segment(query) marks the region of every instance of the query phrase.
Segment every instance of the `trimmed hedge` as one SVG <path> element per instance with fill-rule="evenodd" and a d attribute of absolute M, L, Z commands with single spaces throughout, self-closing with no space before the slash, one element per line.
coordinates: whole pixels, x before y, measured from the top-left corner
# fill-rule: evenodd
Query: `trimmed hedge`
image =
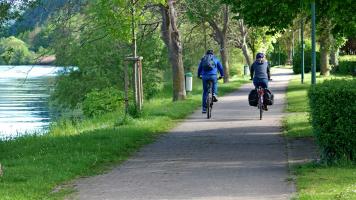
<path fill-rule="evenodd" d="M 334 69 L 334 73 L 338 74 L 347 75 L 356 75 L 356 56 L 341 56 L 339 60 L 339 65 Z"/>
<path fill-rule="evenodd" d="M 310 88 L 308 93 L 313 131 L 317 139 L 321 152 L 321 159 L 327 163 L 354 162 L 356 161 L 356 102 L 355 104 L 356 96 L 356 80 L 338 79 L 340 80 L 327 80 Z"/>

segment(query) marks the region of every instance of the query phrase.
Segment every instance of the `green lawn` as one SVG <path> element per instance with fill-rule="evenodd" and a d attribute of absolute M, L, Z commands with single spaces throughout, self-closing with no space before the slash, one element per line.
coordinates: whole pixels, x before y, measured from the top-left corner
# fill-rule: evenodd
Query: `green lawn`
<path fill-rule="evenodd" d="M 201 100 L 201 82 L 196 79 L 193 93 L 188 95 L 188 99 L 180 102 L 172 102 L 170 91 L 165 91 L 157 98 L 144 102 L 144 109 L 140 118 L 126 118 L 124 121 L 121 113 L 111 113 L 107 115 L 73 124 L 72 122 L 65 121 L 53 126 L 50 133 L 44 136 L 29 136 L 10 141 L 0 141 L 0 161 L 4 170 L 4 174 L 0 179 L 0 200 L 51 199 L 63 199 L 64 196 L 72 191 L 71 187 L 64 187 L 68 182 L 78 177 L 98 174 L 122 162 L 144 145 L 153 141 L 160 135 L 175 126 L 178 121 L 190 114 L 200 106 Z M 220 84 L 220 95 L 235 90 L 248 80 L 234 80 L 227 84 Z"/>
<path fill-rule="evenodd" d="M 296 75 L 289 83 L 287 90 L 287 103 L 286 110 L 289 114 L 283 119 L 283 123 L 286 136 L 291 137 L 312 137 L 312 128 L 309 122 L 309 113 L 308 115 L 309 108 L 307 95 L 307 91 L 310 86 L 310 80 L 305 80 L 304 84 L 301 84 L 300 75 Z"/>
<path fill-rule="evenodd" d="M 293 113 L 289 114 L 284 118 L 283 123 L 285 134 L 288 137 L 311 137 L 313 133 L 312 132 L 312 127 L 309 122 L 309 114 L 306 112 L 302 112 L 298 113 Z"/>
<path fill-rule="evenodd" d="M 297 185 L 298 195 L 297 199 L 302 200 L 356 200 L 356 166 L 338 166 L 326 167 L 314 164 L 307 164 L 295 168 L 295 172 L 297 176 Z"/>
<path fill-rule="evenodd" d="M 356 166 L 324 166 L 320 164 L 311 163 L 297 166 L 292 166 L 292 171 L 296 175 L 297 197 L 294 199 L 303 200 L 351 200 L 356 199 Z M 308 80 L 303 84 L 300 83 L 300 75 L 295 75 L 294 79 L 290 81 L 287 91 L 287 105 L 286 110 L 288 114 L 283 121 L 285 135 L 290 138 L 305 137 L 313 137 L 312 128 L 309 122 L 309 109 L 308 104 L 307 91 L 310 86 L 310 74 L 307 74 Z M 322 82 L 325 78 L 318 77 L 316 82 Z M 338 76 L 333 76 L 330 78 L 345 78 Z"/>

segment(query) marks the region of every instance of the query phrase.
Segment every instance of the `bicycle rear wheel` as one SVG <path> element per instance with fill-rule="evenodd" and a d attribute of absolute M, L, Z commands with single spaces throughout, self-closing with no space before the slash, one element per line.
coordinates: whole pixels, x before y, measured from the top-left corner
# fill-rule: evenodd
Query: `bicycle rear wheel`
<path fill-rule="evenodd" d="M 260 120 L 262 120 L 263 112 L 263 96 L 259 96 L 258 106 L 259 106 Z"/>
<path fill-rule="evenodd" d="M 211 118 L 212 108 L 213 103 L 212 94 L 212 84 L 210 81 L 209 86 L 207 101 L 206 105 L 207 107 L 207 119 L 210 119 Z"/>

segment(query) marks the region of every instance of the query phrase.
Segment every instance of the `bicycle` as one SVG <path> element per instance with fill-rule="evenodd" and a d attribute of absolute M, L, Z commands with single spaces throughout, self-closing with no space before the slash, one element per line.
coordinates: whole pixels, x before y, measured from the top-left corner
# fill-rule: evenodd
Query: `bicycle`
<path fill-rule="evenodd" d="M 207 110 L 206 110 L 207 115 L 207 119 L 210 119 L 211 117 L 212 110 L 213 106 L 213 102 L 215 102 L 218 100 L 214 99 L 213 94 L 213 80 L 208 80 L 207 83 L 208 90 L 206 101 Z M 221 75 L 218 79 L 219 80 L 223 78 Z"/>
<path fill-rule="evenodd" d="M 206 111 L 207 115 L 207 119 L 210 119 L 211 118 L 211 114 L 213 105 L 213 94 L 212 89 L 213 91 L 212 85 L 213 87 L 213 82 L 214 81 L 210 80 L 207 82 L 208 86 L 208 92 L 206 100 L 207 112 Z"/>
<path fill-rule="evenodd" d="M 260 85 L 257 89 L 258 97 L 258 102 L 257 107 L 259 110 L 260 116 L 260 120 L 262 120 L 262 118 L 263 112 L 265 108 L 264 101 L 264 92 L 265 94 L 264 87 L 263 89 Z"/>

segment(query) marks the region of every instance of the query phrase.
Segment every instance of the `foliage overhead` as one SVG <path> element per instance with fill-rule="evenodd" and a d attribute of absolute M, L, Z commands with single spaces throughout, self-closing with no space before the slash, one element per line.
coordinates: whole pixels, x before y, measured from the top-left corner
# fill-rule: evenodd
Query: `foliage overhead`
<path fill-rule="evenodd" d="M 0 26 L 1 28 L 4 24 L 9 22 L 9 20 L 13 20 L 18 19 L 21 15 L 23 11 L 29 7 L 34 6 L 37 2 L 37 0 L 3 0 L 1 1 L 0 2 Z"/>
<path fill-rule="evenodd" d="M 299 1 L 289 0 L 258 0 L 254 1 L 246 0 L 223 0 L 223 2 L 227 3 L 232 5 L 232 11 L 237 13 L 236 18 L 242 18 L 249 26 L 256 27 L 262 27 L 266 26 L 270 27 L 272 31 L 279 31 L 284 29 L 288 27 L 297 16 L 297 12 L 299 9 L 300 4 Z"/>
<path fill-rule="evenodd" d="M 242 18 L 251 26 L 266 26 L 270 27 L 272 31 L 280 31 L 290 26 L 295 18 L 297 18 L 298 14 L 302 14 L 310 17 L 310 0 L 303 0 L 299 1 L 289 0 L 257 0 L 253 1 L 247 0 L 222 0 L 224 2 L 232 5 L 233 12 L 237 13 L 237 18 Z M 318 24 L 324 17 L 331 20 L 334 25 L 333 29 L 334 33 L 342 33 L 346 35 L 356 35 L 356 17 L 354 14 L 355 8 L 355 4 L 353 0 L 347 0 L 343 1 L 335 0 L 317 0 L 316 3 L 316 19 Z"/>

